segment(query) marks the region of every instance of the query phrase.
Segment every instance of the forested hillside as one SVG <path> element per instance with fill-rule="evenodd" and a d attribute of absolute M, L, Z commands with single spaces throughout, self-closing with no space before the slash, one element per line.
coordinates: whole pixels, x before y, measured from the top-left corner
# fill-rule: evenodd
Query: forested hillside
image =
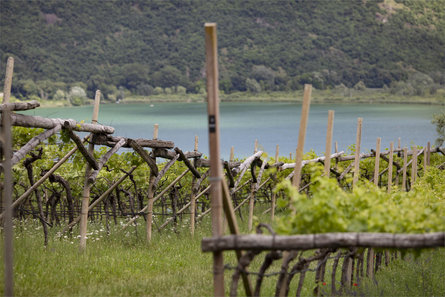
<path fill-rule="evenodd" d="M 215 1 L 199 0 L 156 1 L 136 0 L 129 1 L 75 0 L 70 1 L 54 0 L 1 0 L 0 21 L 0 69 L 4 69 L 7 57 L 13 55 L 16 61 L 13 93 L 19 98 L 34 96 L 47 99 L 58 99 L 86 90 L 90 98 L 97 88 L 102 90 L 106 99 L 116 100 L 123 92 L 145 95 L 162 92 L 202 92 L 204 87 L 204 22 L 218 23 L 218 34 L 220 65 L 220 87 L 223 92 L 274 90 L 286 91 L 300 89 L 304 83 L 312 83 L 316 89 L 347 87 L 389 88 L 404 95 L 431 93 L 445 86 L 445 0 L 386 0 L 376 1 L 366 0 L 246 1 L 224 0 Z"/>

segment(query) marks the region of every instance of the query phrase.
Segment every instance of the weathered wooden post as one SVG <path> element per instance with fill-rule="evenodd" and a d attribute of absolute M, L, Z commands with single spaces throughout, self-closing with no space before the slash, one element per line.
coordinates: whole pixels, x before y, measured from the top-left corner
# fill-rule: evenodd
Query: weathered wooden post
<path fill-rule="evenodd" d="M 251 186 L 251 188 L 249 200 L 248 227 L 248 231 L 251 231 L 253 227 L 253 216 L 254 206 L 256 183 L 257 185 L 258 181 L 256 182 L 252 181 Z M 256 138 L 254 145 L 254 154 L 257 153 L 258 149 L 258 141 Z M 254 166 L 253 169 L 251 170 L 254 170 Z"/>
<path fill-rule="evenodd" d="M 193 176 L 192 183 L 191 187 L 192 187 L 191 191 L 190 216 L 190 229 L 192 237 L 194 235 L 195 225 L 195 220 L 196 200 L 196 188 L 195 190 L 196 184 L 196 178 L 197 177 Z M 198 153 L 198 136 L 195 136 L 194 151 Z M 195 157 L 194 163 L 194 167 L 197 168 L 197 160 Z"/>
<path fill-rule="evenodd" d="M 275 220 L 274 219 L 276 200 L 276 192 L 274 191 L 272 195 L 271 212 L 271 221 Z M 277 143 L 276 147 L 275 162 L 276 163 L 278 162 L 279 152 L 279 146 Z M 275 180 L 277 175 L 275 172 L 274 176 L 274 180 Z M 279 168 L 278 169 L 279 171 Z"/>
<path fill-rule="evenodd" d="M 430 142 L 428 142 L 427 145 L 427 153 L 426 166 L 430 166 L 430 162 L 431 148 Z"/>
<path fill-rule="evenodd" d="M 338 169 L 339 157 L 336 158 L 335 168 L 336 172 Z M 335 141 L 335 152 L 337 155 L 338 151 L 338 143 L 339 142 Z"/>
<path fill-rule="evenodd" d="M 10 110 L 6 109 L 2 111 L 0 141 L 2 145 L 2 152 L 3 156 L 0 156 L 2 161 L 4 177 L 3 193 L 2 198 L 3 208 L 5 209 L 4 220 L 4 292 L 5 296 L 13 296 L 13 287 L 14 283 L 13 270 L 13 223 L 12 216 L 13 214 L 11 204 L 12 206 L 12 189 L 13 185 L 12 170 L 12 164 L 11 160 L 12 156 L 12 142 Z M 3 98 L 3 103 L 9 103 L 11 90 L 14 64 L 14 59 L 10 56 L 7 61 L 4 87 Z"/>
<path fill-rule="evenodd" d="M 406 146 L 403 150 L 404 159 L 403 168 L 402 186 L 402 189 L 405 191 L 407 191 L 407 185 L 406 181 L 407 177 L 407 163 L 408 163 L 407 159 L 408 155 L 408 150 Z"/>
<path fill-rule="evenodd" d="M 312 89 L 312 85 L 308 84 L 305 84 L 304 89 L 303 101 L 301 115 L 298 142 L 296 152 L 296 161 L 294 170 L 294 174 L 292 184 L 298 189 L 300 188 L 301 176 L 302 166 L 301 166 L 303 158 L 304 146 L 306 131 L 307 124 L 310 106 L 311 95 Z"/>
<path fill-rule="evenodd" d="M 387 190 L 389 194 L 390 193 L 392 189 L 392 183 L 393 165 L 393 156 L 394 148 L 394 144 L 391 140 L 390 145 L 389 163 L 388 166 L 388 186 Z"/>
<path fill-rule="evenodd" d="M 356 143 L 356 147 L 354 163 L 354 165 L 353 186 L 358 182 L 360 174 L 360 170 L 359 166 L 360 162 L 360 157 L 361 141 L 362 127 L 362 123 L 363 119 L 358 117 L 357 124 Z"/>
<path fill-rule="evenodd" d="M 382 138 L 378 137 L 376 143 L 375 161 L 374 176 L 374 183 L 377 187 L 378 186 L 379 176 L 380 158 L 381 143 L 381 139 Z"/>
<path fill-rule="evenodd" d="M 85 251 L 86 245 L 87 224 L 90 193 L 91 185 L 88 180 L 92 169 L 91 165 L 87 162 L 86 166 L 85 175 L 85 179 L 82 197 L 81 215 L 80 224 L 80 249 Z M 97 124 L 99 110 L 100 100 L 101 95 L 100 90 L 96 90 L 95 99 L 92 120 L 92 124 Z M 88 151 L 91 156 L 94 152 L 94 144 L 91 140 L 88 147 Z"/>
<path fill-rule="evenodd" d="M 216 27 L 216 23 L 205 23 L 205 30 L 206 60 L 206 74 L 207 78 L 206 82 L 207 90 L 209 142 L 210 160 L 210 176 L 209 180 L 211 185 L 211 200 L 212 222 L 212 237 L 220 237 L 222 233 L 222 171 L 220 159 L 219 115 L 218 63 Z M 214 296 L 224 296 L 224 271 L 223 252 L 213 252 L 213 268 Z"/>
<path fill-rule="evenodd" d="M 417 146 L 413 146 L 412 150 L 413 150 L 412 158 L 411 171 L 411 184 L 412 186 L 415 182 L 417 177 L 417 167 L 418 155 L 417 157 L 418 151 Z"/>
<path fill-rule="evenodd" d="M 146 218 L 146 238 L 148 245 L 151 241 L 152 235 L 153 213 L 154 199 L 155 186 L 156 174 L 152 171 L 154 170 L 150 169 L 148 195 L 148 200 Z M 153 137 L 154 141 L 158 139 L 159 128 L 159 124 L 154 124 Z M 156 158 L 153 153 L 153 163 L 156 164 Z"/>
<path fill-rule="evenodd" d="M 332 143 L 333 131 L 334 112 L 333 110 L 329 110 L 328 115 L 328 123 L 327 127 L 326 144 L 325 155 L 324 168 L 325 174 L 328 178 L 329 177 L 330 173 L 330 159 Z"/>

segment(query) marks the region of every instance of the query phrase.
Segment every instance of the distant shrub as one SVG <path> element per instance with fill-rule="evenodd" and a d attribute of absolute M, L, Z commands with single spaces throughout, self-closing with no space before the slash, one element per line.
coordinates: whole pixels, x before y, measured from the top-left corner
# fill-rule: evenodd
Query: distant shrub
<path fill-rule="evenodd" d="M 68 97 L 72 105 L 77 106 L 79 106 L 85 104 L 87 99 L 86 92 L 82 87 L 78 86 L 75 86 L 70 89 L 70 91 Z"/>
<path fill-rule="evenodd" d="M 67 98 L 67 93 L 62 90 L 58 89 L 54 95 L 53 98 L 53 100 L 59 100 L 57 101 L 66 100 Z"/>
<path fill-rule="evenodd" d="M 179 94 L 186 94 L 186 88 L 182 86 L 178 85 L 175 89 L 176 89 L 176 93 Z"/>
<path fill-rule="evenodd" d="M 254 79 L 247 78 L 246 81 L 246 86 L 247 90 L 253 93 L 256 93 L 261 92 L 261 87 L 259 83 Z"/>
<path fill-rule="evenodd" d="M 162 87 L 155 87 L 153 91 L 154 96 L 155 95 L 159 95 L 164 93 L 164 91 Z"/>

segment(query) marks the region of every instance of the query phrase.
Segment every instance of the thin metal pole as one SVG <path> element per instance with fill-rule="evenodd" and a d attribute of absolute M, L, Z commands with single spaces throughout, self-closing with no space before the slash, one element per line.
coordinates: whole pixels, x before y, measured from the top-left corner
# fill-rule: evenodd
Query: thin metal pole
<path fill-rule="evenodd" d="M 217 46 L 216 23 L 205 23 L 205 30 L 206 64 L 207 85 L 208 117 L 209 140 L 210 162 L 210 170 L 211 200 L 212 222 L 212 233 L 213 237 L 220 237 L 222 234 L 222 182 L 222 168 L 220 160 L 219 114 L 218 65 Z M 214 296 L 224 296 L 224 270 L 223 253 L 220 251 L 213 253 Z"/>

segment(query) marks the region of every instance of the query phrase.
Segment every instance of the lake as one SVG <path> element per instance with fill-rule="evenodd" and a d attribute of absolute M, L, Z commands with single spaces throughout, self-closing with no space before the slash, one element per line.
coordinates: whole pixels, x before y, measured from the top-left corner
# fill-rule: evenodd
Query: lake
<path fill-rule="evenodd" d="M 324 153 L 328 110 L 335 110 L 333 141 L 337 141 L 339 150 L 347 150 L 348 146 L 355 143 L 357 118 L 363 117 L 362 152 L 375 148 L 376 137 L 382 137 L 382 149 L 389 147 L 390 141 L 394 141 L 396 147 L 399 136 L 403 147 L 415 144 L 423 146 L 429 141 L 433 144 L 437 136 L 434 127 L 431 123 L 433 114 L 443 110 L 444 106 L 401 104 L 311 104 L 304 151 L 314 150 L 318 154 Z M 253 154 L 255 139 L 258 139 L 260 149 L 274 157 L 276 144 L 280 145 L 280 155 L 288 156 L 291 152 L 295 155 L 301 111 L 301 104 L 293 103 L 259 103 L 255 102 L 245 103 L 222 102 L 220 106 L 221 146 L 221 158 L 228 159 L 231 146 L 235 147 L 235 157 L 240 158 Z M 112 126 L 116 129 L 114 135 L 135 138 L 152 138 L 154 124 L 159 124 L 159 139 L 174 141 L 175 145 L 185 151 L 194 149 L 194 135 L 199 136 L 199 150 L 208 155 L 207 122 L 207 105 L 203 103 L 153 103 L 151 104 L 102 104 L 99 113 L 99 123 Z M 83 106 L 81 107 L 43 108 L 24 112 L 28 114 L 54 118 L 69 118 L 90 123 L 93 106 Z"/>

